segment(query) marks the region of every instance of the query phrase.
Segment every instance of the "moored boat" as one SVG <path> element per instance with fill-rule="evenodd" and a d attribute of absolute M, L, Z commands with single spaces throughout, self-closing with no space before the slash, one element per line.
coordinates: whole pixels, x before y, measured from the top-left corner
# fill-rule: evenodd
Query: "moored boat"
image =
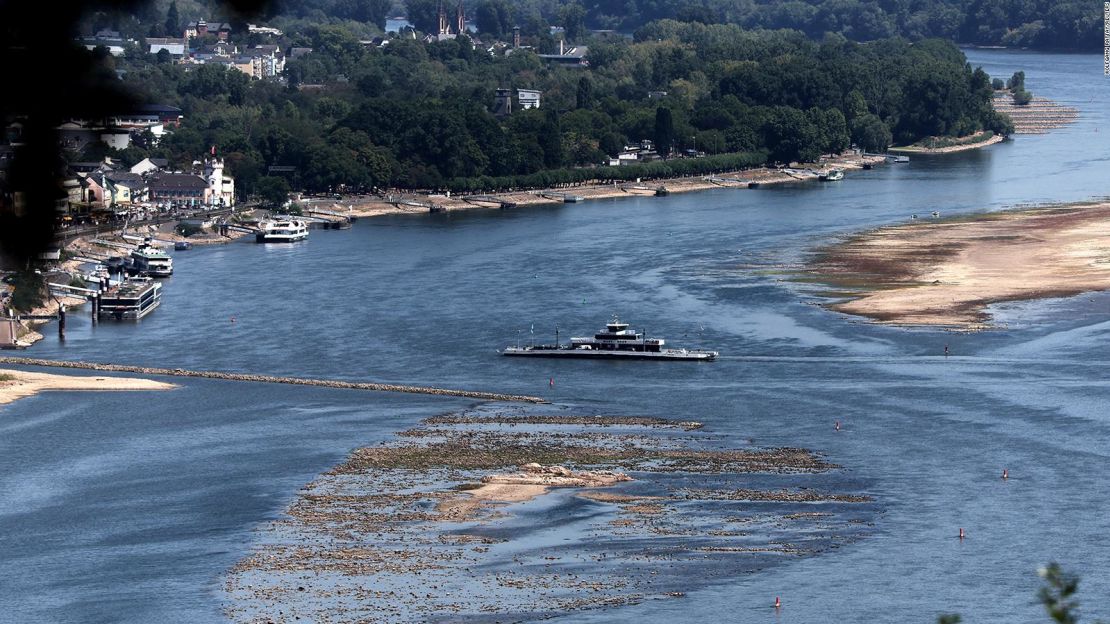
<path fill-rule="evenodd" d="M 128 272 L 134 275 L 140 275 L 158 277 L 167 277 L 173 274 L 173 265 L 172 258 L 163 250 L 153 245 L 153 240 L 147 237 L 130 255 L 131 262 L 128 268 Z"/>
<path fill-rule="evenodd" d="M 99 308 L 99 318 L 113 318 L 117 320 L 138 320 L 144 317 L 160 305 L 162 284 L 148 277 L 136 277 L 124 281 L 110 288 L 100 295 Z"/>
<path fill-rule="evenodd" d="M 305 221 L 288 217 L 274 217 L 259 223 L 259 230 L 256 235 L 256 241 L 260 243 L 279 242 L 294 242 L 305 240 L 308 236 L 308 226 Z"/>

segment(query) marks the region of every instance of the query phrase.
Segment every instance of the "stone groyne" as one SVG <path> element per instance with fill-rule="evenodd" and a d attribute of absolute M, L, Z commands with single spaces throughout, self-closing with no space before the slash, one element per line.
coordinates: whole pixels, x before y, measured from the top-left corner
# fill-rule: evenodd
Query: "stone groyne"
<path fill-rule="evenodd" d="M 75 361 L 69 361 L 16 357 L 0 357 L 0 364 L 76 369 L 106 372 L 121 372 L 154 375 L 203 378 L 261 383 L 274 383 L 311 386 L 340 389 L 348 389 L 463 397 L 477 400 L 537 403 L 547 403 L 543 398 L 530 396 L 418 386 L 414 386 L 368 382 L 356 382 L 252 374 L 145 367 L 139 366 Z"/>
<path fill-rule="evenodd" d="M 1078 117 L 1077 109 L 1062 105 L 1042 97 L 1034 97 L 1030 103 L 1025 105 L 1015 105 L 1012 96 L 1008 93 L 995 93 L 993 103 L 995 110 L 1009 116 L 1014 123 L 1015 129 L 1014 134 L 1044 134 L 1051 130 L 1073 123 Z"/>

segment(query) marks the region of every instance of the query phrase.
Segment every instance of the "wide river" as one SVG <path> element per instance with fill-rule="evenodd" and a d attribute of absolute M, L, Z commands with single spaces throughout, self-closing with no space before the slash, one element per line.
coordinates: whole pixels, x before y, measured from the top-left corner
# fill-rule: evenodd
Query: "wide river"
<path fill-rule="evenodd" d="M 1098 57 L 969 50 L 972 62 L 1001 78 L 1023 68 L 1030 90 L 1081 110 L 1079 122 L 1045 136 L 1024 136 L 979 152 L 932 157 L 851 174 L 840 183 L 638 198 L 526 209 L 363 219 L 350 231 L 313 233 L 308 242 L 289 246 L 236 244 L 178 253 L 161 308 L 139 324 L 91 324 L 86 313 L 72 314 L 64 344 L 52 332 L 27 355 L 163 366 L 384 381 L 536 394 L 588 410 L 702 420 L 711 432 L 764 445 L 811 447 L 843 467 L 840 479 L 877 499 L 882 510 L 871 535 L 833 552 L 783 563 L 693 591 L 688 598 L 565 616 L 565 622 L 714 621 L 771 621 L 773 596 L 783 596 L 780 622 L 931 622 L 941 612 L 960 612 L 968 622 L 1047 622 L 1036 599 L 1038 567 L 1055 560 L 1081 575 L 1086 618 L 1110 618 L 1110 516 L 1105 507 L 1110 498 L 1110 294 L 998 306 L 999 330 L 972 334 L 888 328 L 825 311 L 818 288 L 787 280 L 789 267 L 837 236 L 939 210 L 944 215 L 1002 209 L 1020 204 L 1088 199 L 1110 193 L 1110 86 Z M 427 416 L 464 407 L 463 400 L 183 379 L 179 390 L 159 393 L 45 394 L 0 409 L 0 622 L 221 622 L 222 575 L 249 550 L 259 527 L 279 516 L 299 488 L 357 447 L 375 443 Z M 614 313 L 677 344 L 718 348 L 723 358 L 712 364 L 513 360 L 496 354 L 506 344 L 537 339 L 591 332 Z"/>

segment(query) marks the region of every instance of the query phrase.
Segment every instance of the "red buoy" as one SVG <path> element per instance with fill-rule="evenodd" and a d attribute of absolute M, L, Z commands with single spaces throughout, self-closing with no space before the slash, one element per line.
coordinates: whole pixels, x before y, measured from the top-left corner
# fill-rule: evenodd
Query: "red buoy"
<path fill-rule="evenodd" d="M 782 605 L 781 604 L 780 597 L 776 595 L 775 599 L 774 608 L 776 609 L 780 609 Z"/>
<path fill-rule="evenodd" d="M 553 387 L 552 388 L 555 386 L 553 377 L 551 378 L 549 378 L 549 387 Z"/>
<path fill-rule="evenodd" d="M 838 431 L 839 431 L 841 427 L 840 425 L 840 421 L 836 420 L 838 421 L 835 421 L 835 430 Z"/>
<path fill-rule="evenodd" d="M 965 538 L 965 532 L 963 528 L 960 528 L 959 531 L 959 539 L 962 540 Z"/>

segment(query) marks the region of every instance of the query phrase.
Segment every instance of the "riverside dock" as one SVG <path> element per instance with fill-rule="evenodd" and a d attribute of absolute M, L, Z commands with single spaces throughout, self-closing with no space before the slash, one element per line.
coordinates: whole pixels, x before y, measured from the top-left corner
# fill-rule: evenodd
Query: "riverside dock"
<path fill-rule="evenodd" d="M 488 401 L 547 403 L 545 399 L 539 397 L 453 389 L 368 382 L 358 382 L 210 371 L 161 368 L 114 364 L 15 357 L 0 357 L 0 364 L 62 368 L 108 372 L 121 372 L 151 375 L 201 378 L 260 383 L 273 383 L 331 388 L 460 397 Z"/>

